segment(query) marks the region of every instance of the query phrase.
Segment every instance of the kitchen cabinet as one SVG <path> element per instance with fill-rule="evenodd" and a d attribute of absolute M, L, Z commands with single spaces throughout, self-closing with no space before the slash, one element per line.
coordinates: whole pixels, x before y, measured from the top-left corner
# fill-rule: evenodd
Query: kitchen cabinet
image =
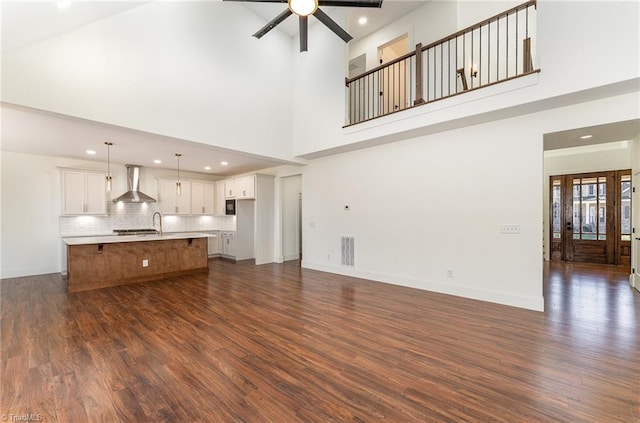
<path fill-rule="evenodd" d="M 214 200 L 215 184 L 213 183 L 191 181 L 191 213 L 195 215 L 210 215 L 214 214 Z"/>
<path fill-rule="evenodd" d="M 236 178 L 235 183 L 236 195 L 236 199 L 255 199 L 255 177 L 256 176 L 252 175 Z"/>
<path fill-rule="evenodd" d="M 255 199 L 255 193 L 256 179 L 255 175 L 250 175 L 248 176 L 238 177 L 234 179 L 229 179 L 224 181 L 225 189 L 225 199 Z"/>
<path fill-rule="evenodd" d="M 191 213 L 191 182 L 187 181 L 181 180 L 181 194 L 179 197 L 176 193 L 176 179 L 158 179 L 158 196 L 159 208 L 162 213 L 168 215 L 187 215 Z"/>
<path fill-rule="evenodd" d="M 107 211 L 107 203 L 105 180 L 106 174 L 101 172 L 92 172 L 68 169 L 62 170 L 62 215 L 106 215 Z"/>
<path fill-rule="evenodd" d="M 224 187 L 225 199 L 235 199 L 237 194 L 236 179 L 229 179 L 222 182 L 224 182 Z"/>
<path fill-rule="evenodd" d="M 235 259 L 236 257 L 236 236 L 235 232 L 221 232 L 222 245 L 221 254 L 225 257 Z"/>
<path fill-rule="evenodd" d="M 226 215 L 225 204 L 225 181 L 215 181 L 215 197 L 214 206 L 215 210 L 214 213 L 216 216 L 222 216 Z"/>
<path fill-rule="evenodd" d="M 208 239 L 208 255 L 209 257 L 216 256 L 220 254 L 219 238 L 217 231 L 216 233 L 213 233 L 209 234 Z"/>

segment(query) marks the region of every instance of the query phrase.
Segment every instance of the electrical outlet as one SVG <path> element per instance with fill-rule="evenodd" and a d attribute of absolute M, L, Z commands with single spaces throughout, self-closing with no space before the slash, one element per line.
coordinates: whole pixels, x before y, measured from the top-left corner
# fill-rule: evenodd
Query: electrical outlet
<path fill-rule="evenodd" d="M 500 227 L 500 233 L 503 234 L 520 234 L 520 225 L 518 224 L 502 224 Z"/>
<path fill-rule="evenodd" d="M 331 259 L 331 255 L 329 254 L 327 254 L 327 261 L 330 261 Z"/>
<path fill-rule="evenodd" d="M 447 276 L 448 278 L 452 278 L 454 277 L 454 273 L 452 269 L 447 269 Z"/>
<path fill-rule="evenodd" d="M 148 267 L 149 263 L 148 259 L 143 259 L 142 262 L 142 267 Z"/>

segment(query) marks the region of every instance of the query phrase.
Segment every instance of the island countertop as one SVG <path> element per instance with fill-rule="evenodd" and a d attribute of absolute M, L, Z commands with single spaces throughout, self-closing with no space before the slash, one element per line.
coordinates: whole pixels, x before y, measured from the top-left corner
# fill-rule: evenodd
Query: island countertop
<path fill-rule="evenodd" d="M 177 233 L 166 233 L 161 236 L 157 234 L 131 235 L 111 235 L 97 236 L 75 237 L 64 237 L 63 240 L 68 246 L 81 245 L 103 244 L 114 243 L 123 243 L 134 242 L 155 241 L 183 239 L 205 238 L 211 236 L 211 234 L 200 232 L 181 232 Z"/>

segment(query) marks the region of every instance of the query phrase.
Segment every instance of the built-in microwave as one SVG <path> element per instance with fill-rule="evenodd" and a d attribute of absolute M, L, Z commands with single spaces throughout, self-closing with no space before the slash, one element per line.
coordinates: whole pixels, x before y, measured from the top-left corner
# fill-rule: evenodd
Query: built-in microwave
<path fill-rule="evenodd" d="M 228 200 L 230 199 L 226 200 L 225 201 L 226 205 L 225 210 L 225 214 L 228 215 L 235 215 L 236 213 L 236 200 L 234 199 Z"/>

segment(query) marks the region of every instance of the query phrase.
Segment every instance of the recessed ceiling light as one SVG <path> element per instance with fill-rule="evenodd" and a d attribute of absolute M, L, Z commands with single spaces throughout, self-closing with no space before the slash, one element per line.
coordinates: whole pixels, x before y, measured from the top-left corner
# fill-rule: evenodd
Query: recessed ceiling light
<path fill-rule="evenodd" d="M 367 22 L 367 18 L 363 16 L 358 19 L 358 23 L 361 25 L 365 25 Z"/>
<path fill-rule="evenodd" d="M 94 150 L 86 150 L 86 154 L 91 155 L 96 155 L 96 151 Z"/>
<path fill-rule="evenodd" d="M 228 164 L 228 162 L 224 161 L 223 160 L 220 164 L 223 166 L 227 166 Z"/>
<path fill-rule="evenodd" d="M 209 166 L 205 166 L 204 169 L 207 170 L 211 170 L 211 167 Z"/>
<path fill-rule="evenodd" d="M 161 160 L 155 159 L 153 162 L 156 164 L 161 164 L 162 162 Z"/>
<path fill-rule="evenodd" d="M 581 136 L 580 139 L 588 139 L 593 137 L 593 135 L 583 135 L 585 136 Z"/>
<path fill-rule="evenodd" d="M 57 7 L 60 9 L 66 9 L 70 7 L 71 5 L 71 0 L 59 0 L 57 3 Z"/>

